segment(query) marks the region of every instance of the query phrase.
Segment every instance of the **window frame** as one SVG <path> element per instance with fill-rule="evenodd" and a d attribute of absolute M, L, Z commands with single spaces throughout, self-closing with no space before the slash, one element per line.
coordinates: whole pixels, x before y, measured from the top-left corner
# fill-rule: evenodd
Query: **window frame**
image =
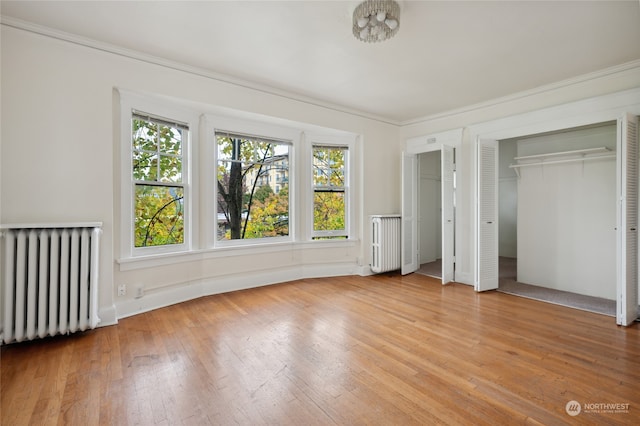
<path fill-rule="evenodd" d="M 298 220 L 296 191 L 297 169 L 296 153 L 300 143 L 300 131 L 296 129 L 255 121 L 208 114 L 203 116 L 203 131 L 206 142 L 205 164 L 200 164 L 204 171 L 203 177 L 206 183 L 205 193 L 214 194 L 207 201 L 205 218 L 216 218 L 212 220 L 205 220 L 206 246 L 210 248 L 243 247 L 283 243 L 289 243 L 297 241 L 296 229 Z M 288 168 L 289 180 L 289 234 L 285 236 L 228 240 L 218 240 L 217 235 L 218 200 L 217 171 L 218 162 L 216 132 L 244 135 L 258 139 L 272 140 L 276 142 L 289 145 L 289 164 Z M 211 163 L 215 167 L 210 167 Z"/>
<path fill-rule="evenodd" d="M 171 106 L 153 97 L 120 90 L 118 91 L 120 98 L 120 165 L 120 233 L 121 237 L 120 252 L 120 258 L 132 258 L 171 253 L 183 253 L 191 250 L 197 242 L 197 235 L 193 232 L 194 223 L 197 219 L 197 190 L 197 181 L 193 179 L 195 169 L 192 159 L 197 151 L 198 131 L 198 116 L 189 110 Z M 150 118 L 169 123 L 175 123 L 185 126 L 189 130 L 183 130 L 181 149 L 182 149 L 182 182 L 178 184 L 170 182 L 165 185 L 159 182 L 159 186 L 183 187 L 183 210 L 184 232 L 183 243 L 143 247 L 135 247 L 135 207 L 136 185 L 145 183 L 134 179 L 133 173 L 133 120 L 135 115 L 144 115 Z"/>
<path fill-rule="evenodd" d="M 308 177 L 306 186 L 310 195 L 309 195 L 306 208 L 307 213 L 306 217 L 310 219 L 307 228 L 308 239 L 314 242 L 331 241 L 352 240 L 355 238 L 354 231 L 354 206 L 353 194 L 355 162 L 356 138 L 352 136 L 333 135 L 310 133 L 306 135 L 308 150 L 308 155 L 306 161 L 308 165 Z M 315 230 L 314 211 L 314 205 L 316 189 L 314 183 L 314 149 L 317 147 L 336 148 L 342 148 L 346 149 L 346 154 L 344 176 L 344 185 L 345 223 L 344 230 Z"/>
<path fill-rule="evenodd" d="M 162 126 L 179 130 L 180 132 L 180 155 L 170 154 L 161 150 L 160 137 L 160 133 L 156 133 L 155 150 L 151 151 L 140 148 L 136 148 L 134 143 L 133 128 L 131 137 L 132 143 L 132 160 L 139 155 L 150 154 L 158 158 L 152 161 L 158 161 L 155 179 L 142 179 L 136 178 L 135 173 L 132 166 L 132 177 L 134 200 L 133 219 L 135 224 L 136 218 L 135 211 L 138 192 L 138 187 L 163 188 L 179 188 L 182 195 L 182 200 L 181 204 L 183 212 L 182 223 L 183 221 L 182 238 L 183 242 L 178 244 L 167 244 L 147 246 L 136 246 L 137 241 L 137 237 L 134 237 L 134 250 L 150 247 L 161 247 L 170 245 L 176 247 L 182 246 L 185 242 L 185 233 L 184 224 L 185 212 L 184 208 L 188 199 L 185 199 L 186 194 L 185 171 L 188 167 L 185 160 L 185 155 L 184 142 L 189 140 L 189 126 L 185 123 L 181 123 L 162 117 L 157 117 L 145 112 L 133 110 L 131 116 L 132 121 L 139 120 L 150 124 L 158 130 Z M 180 164 L 180 177 L 176 180 L 163 180 L 161 166 L 163 157 L 173 158 L 178 160 Z M 134 233 L 138 230 L 134 227 Z"/>

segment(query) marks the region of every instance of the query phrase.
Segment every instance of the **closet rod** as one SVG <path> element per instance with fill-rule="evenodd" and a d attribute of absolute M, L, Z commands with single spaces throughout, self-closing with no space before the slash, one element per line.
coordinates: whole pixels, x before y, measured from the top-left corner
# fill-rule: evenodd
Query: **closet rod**
<path fill-rule="evenodd" d="M 515 168 L 513 169 L 524 167 L 533 166 L 537 166 L 553 164 L 557 164 L 574 162 L 592 160 L 603 159 L 616 158 L 616 154 L 610 154 L 608 155 L 591 156 L 589 157 L 579 158 L 560 160 L 544 161 L 540 161 L 533 163 L 515 164 L 509 165 L 509 168 Z"/>

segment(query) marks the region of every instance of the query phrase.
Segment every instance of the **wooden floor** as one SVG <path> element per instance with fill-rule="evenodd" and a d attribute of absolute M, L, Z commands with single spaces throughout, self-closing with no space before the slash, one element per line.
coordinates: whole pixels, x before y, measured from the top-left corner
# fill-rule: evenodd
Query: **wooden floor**
<path fill-rule="evenodd" d="M 458 284 L 442 286 L 434 279 L 416 274 L 402 277 L 394 273 L 370 277 L 352 277 L 305 280 L 204 298 L 124 319 L 117 326 L 105 327 L 82 334 L 4 346 L 1 351 L 2 425 L 51 424 L 177 425 L 186 424 L 296 425 L 367 424 L 396 425 L 469 424 L 473 425 L 532 424 L 640 424 L 640 331 L 637 324 L 627 328 L 617 327 L 613 318 L 494 292 L 476 294 L 471 287 Z M 582 412 L 573 418 L 565 412 L 568 401 L 579 401 Z M 618 404 L 618 412 L 609 412 L 604 404 Z"/>

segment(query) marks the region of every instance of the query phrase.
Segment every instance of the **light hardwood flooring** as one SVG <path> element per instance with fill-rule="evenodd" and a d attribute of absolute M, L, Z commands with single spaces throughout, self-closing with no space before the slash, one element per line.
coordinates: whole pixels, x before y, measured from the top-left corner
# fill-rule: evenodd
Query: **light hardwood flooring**
<path fill-rule="evenodd" d="M 1 350 L 1 421 L 2 425 L 53 424 L 86 425 L 234 425 L 329 425 L 378 424 L 383 425 L 438 424 L 500 425 L 515 424 L 638 424 L 640 417 L 640 331 L 637 325 L 622 329 L 609 317 L 494 292 L 476 294 L 470 286 L 458 284 L 443 286 L 436 280 L 416 273 L 404 277 L 396 273 L 367 277 L 344 277 L 306 280 L 206 297 L 121 320 L 118 325 L 79 334 L 3 346 Z M 594 412 L 594 404 L 628 404 L 626 412 Z M 564 409 L 573 399 L 581 404 L 582 412 L 573 418 Z"/>

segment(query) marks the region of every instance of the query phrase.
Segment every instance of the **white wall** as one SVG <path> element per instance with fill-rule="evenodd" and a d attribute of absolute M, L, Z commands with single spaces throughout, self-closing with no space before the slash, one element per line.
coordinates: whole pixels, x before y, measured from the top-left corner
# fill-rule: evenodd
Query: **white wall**
<path fill-rule="evenodd" d="M 614 300 L 616 296 L 616 162 L 614 158 L 601 160 L 528 167 L 521 168 L 518 184 L 518 281 L 566 291 Z M 518 156 L 524 156 L 589 148 L 606 147 L 615 152 L 616 142 L 616 125 L 517 140 Z"/>
<path fill-rule="evenodd" d="M 517 185 L 517 176 L 514 170 L 508 166 L 514 163 L 514 159 L 517 155 L 517 146 L 515 141 L 499 141 L 499 246 L 499 256 L 513 258 L 517 258 L 517 196 L 518 192 Z"/>
<path fill-rule="evenodd" d="M 74 43 L 2 25 L 1 41 L 2 145 L 0 202 L 2 223 L 92 221 L 103 221 L 100 304 L 103 323 L 114 323 L 116 317 L 207 294 L 310 276 L 367 272 L 370 261 L 368 227 L 364 219 L 372 214 L 391 214 L 400 211 L 400 152 L 397 126 L 217 80 L 203 73 L 188 72 L 89 47 L 82 40 Z M 117 103 L 114 88 L 121 88 L 208 106 L 216 106 L 361 134 L 357 198 L 359 203 L 355 226 L 359 240 L 338 249 L 315 244 L 284 248 L 267 254 L 238 250 L 220 254 L 204 253 L 167 262 L 162 259 L 144 264 L 117 264 L 119 238 L 118 215 L 119 182 L 116 149 L 120 141 L 115 126 Z M 131 289 L 126 297 L 117 297 L 114 290 L 119 283 L 145 286 L 145 297 L 134 300 Z"/>
<path fill-rule="evenodd" d="M 432 262 L 442 257 L 442 244 L 441 179 L 441 151 L 431 151 L 433 152 L 423 153 L 418 156 L 420 163 L 419 167 L 420 171 L 419 196 L 419 223 L 420 237 L 419 244 L 420 256 L 419 260 L 420 264 Z"/>

